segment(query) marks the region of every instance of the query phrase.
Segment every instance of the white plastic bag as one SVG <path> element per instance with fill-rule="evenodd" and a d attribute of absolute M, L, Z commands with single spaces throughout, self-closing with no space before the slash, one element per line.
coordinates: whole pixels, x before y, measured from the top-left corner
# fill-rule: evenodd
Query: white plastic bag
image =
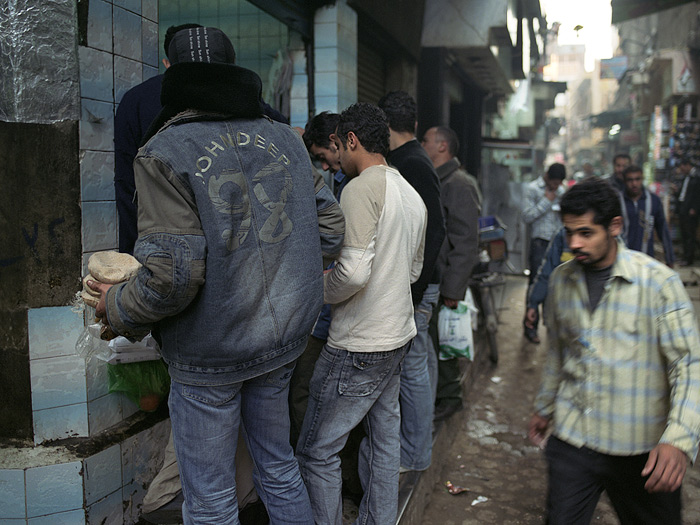
<path fill-rule="evenodd" d="M 469 288 L 464 301 L 459 301 L 457 308 L 452 309 L 442 304 L 438 314 L 439 360 L 447 360 L 459 357 L 465 357 L 474 361 L 472 322 L 477 310 Z"/>

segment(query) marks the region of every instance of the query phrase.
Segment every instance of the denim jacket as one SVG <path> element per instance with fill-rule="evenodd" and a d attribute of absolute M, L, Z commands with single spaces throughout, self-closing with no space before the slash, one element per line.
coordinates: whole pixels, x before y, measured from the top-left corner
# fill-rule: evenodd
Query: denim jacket
<path fill-rule="evenodd" d="M 323 301 L 321 247 L 312 166 L 301 138 L 288 126 L 266 118 L 229 120 L 222 116 L 188 110 L 170 121 L 140 150 L 135 163 L 136 186 L 139 197 L 139 235 L 134 255 L 143 265 L 136 277 L 109 290 L 107 297 L 107 320 L 117 333 L 134 338 L 151 329 L 161 341 L 162 353 L 174 380 L 189 384 L 224 384 L 249 379 L 295 360 L 301 353 Z"/>

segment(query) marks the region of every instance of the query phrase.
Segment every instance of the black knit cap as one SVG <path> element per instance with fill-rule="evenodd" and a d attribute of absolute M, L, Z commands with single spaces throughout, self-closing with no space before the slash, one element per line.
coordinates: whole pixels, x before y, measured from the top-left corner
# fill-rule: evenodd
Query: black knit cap
<path fill-rule="evenodd" d="M 211 27 L 194 27 L 178 31 L 174 36 L 169 46 L 168 54 L 171 64 L 190 63 L 235 64 L 235 50 L 230 40 L 220 29 Z"/>

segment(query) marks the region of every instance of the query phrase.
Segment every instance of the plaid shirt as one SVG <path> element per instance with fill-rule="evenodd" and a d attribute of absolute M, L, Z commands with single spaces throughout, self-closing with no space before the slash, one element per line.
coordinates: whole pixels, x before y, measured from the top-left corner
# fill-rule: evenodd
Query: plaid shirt
<path fill-rule="evenodd" d="M 535 411 L 543 417 L 552 417 L 553 434 L 575 447 L 585 446 L 602 453 L 614 455 L 635 455 L 647 452 L 660 443 L 668 443 L 684 451 L 694 462 L 700 437 L 700 342 L 698 338 L 697 321 L 692 305 L 680 279 L 675 272 L 644 254 L 627 249 L 619 241 L 617 258 L 598 306 L 591 313 L 583 268 L 574 260 L 562 264 L 551 275 L 546 312 L 550 343 L 540 389 L 535 401 Z"/>

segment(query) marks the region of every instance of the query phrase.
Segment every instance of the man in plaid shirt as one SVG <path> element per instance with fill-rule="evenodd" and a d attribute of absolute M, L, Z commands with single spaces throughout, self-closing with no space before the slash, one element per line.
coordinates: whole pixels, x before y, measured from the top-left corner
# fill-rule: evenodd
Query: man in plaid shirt
<path fill-rule="evenodd" d="M 695 461 L 700 437 L 700 341 L 698 337 L 697 320 L 689 298 L 677 273 L 643 253 L 626 249 L 616 238 L 622 227 L 620 200 L 614 189 L 605 180 L 593 179 L 574 185 L 561 200 L 561 216 L 574 259 L 559 266 L 551 275 L 546 311 L 549 345 L 541 386 L 529 426 L 529 438 L 540 446 L 549 430 L 552 434 L 545 445 L 549 469 L 548 524 L 589 524 L 600 495 L 605 489 L 623 524 L 681 523 L 680 487 L 689 461 Z"/>

